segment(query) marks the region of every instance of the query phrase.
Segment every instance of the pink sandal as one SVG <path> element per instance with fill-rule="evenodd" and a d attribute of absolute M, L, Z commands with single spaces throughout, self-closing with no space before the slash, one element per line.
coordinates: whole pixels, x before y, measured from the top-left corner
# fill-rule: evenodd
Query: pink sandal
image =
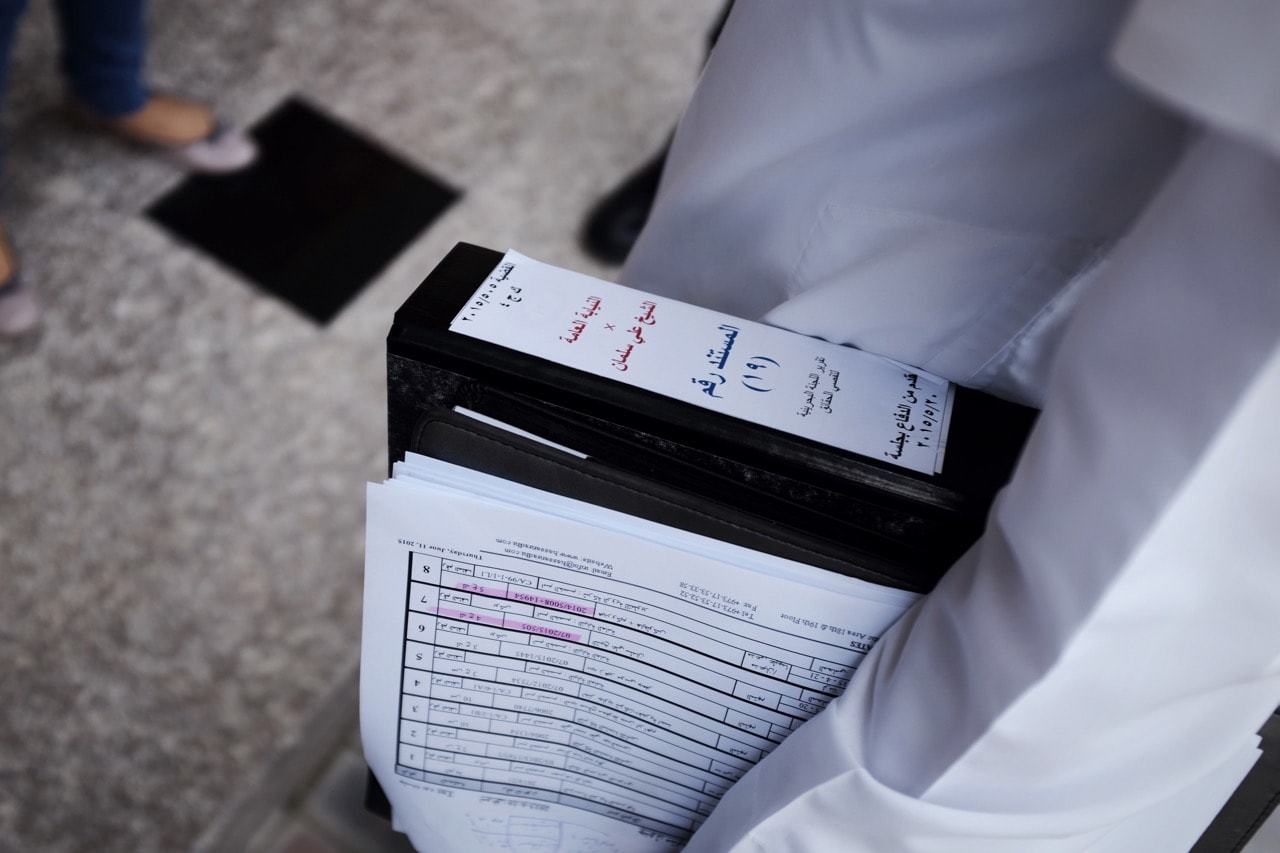
<path fill-rule="evenodd" d="M 257 146 L 245 132 L 221 124 L 209 108 L 196 102 L 166 94 L 154 94 L 140 110 L 118 118 L 104 118 L 79 105 L 76 111 L 93 124 L 131 142 L 161 153 L 184 168 L 204 173 L 226 173 L 245 168 L 257 158 Z"/>
<path fill-rule="evenodd" d="M 16 337 L 34 330 L 40 322 L 41 307 L 32 289 L 25 285 L 19 274 L 15 255 L 4 231 L 0 228 L 0 290 L 0 337 Z"/>

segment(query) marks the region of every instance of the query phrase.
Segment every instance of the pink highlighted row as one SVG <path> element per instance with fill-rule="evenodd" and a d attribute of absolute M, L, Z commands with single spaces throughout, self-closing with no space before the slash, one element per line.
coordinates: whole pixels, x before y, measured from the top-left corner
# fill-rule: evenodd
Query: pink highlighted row
<path fill-rule="evenodd" d="M 433 608 L 428 611 L 441 617 L 488 625 L 505 629 L 519 631 L 553 637 L 573 642 L 582 642 L 583 636 L 578 633 L 517 619 L 494 616 L 472 610 L 449 608 Z"/>
<path fill-rule="evenodd" d="M 479 583 L 465 582 L 458 584 L 456 588 L 462 591 L 473 592 L 491 597 L 504 599 L 556 609 L 588 616 L 595 616 L 595 605 L 554 599 L 518 590 L 512 591 L 486 587 Z"/>

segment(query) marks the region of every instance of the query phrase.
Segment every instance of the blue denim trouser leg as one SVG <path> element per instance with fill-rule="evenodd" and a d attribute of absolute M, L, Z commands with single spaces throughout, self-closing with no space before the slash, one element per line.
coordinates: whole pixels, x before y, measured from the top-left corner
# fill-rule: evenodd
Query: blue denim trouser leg
<path fill-rule="evenodd" d="M 27 5 L 27 0 L 0 0 L 0 99 L 2 99 L 7 88 L 8 70 L 13 42 L 18 23 Z"/>
<path fill-rule="evenodd" d="M 27 0 L 0 0 L 0 104 L 2 104 L 7 90 L 8 74 L 13 42 L 18 23 L 27 6 Z M 4 157 L 3 145 L 0 145 L 0 167 L 3 167 Z"/>
<path fill-rule="evenodd" d="M 61 65 L 72 97 L 103 117 L 116 117 L 135 112 L 147 102 L 148 92 L 143 81 L 146 43 L 145 32 L 145 0 L 57 0 L 56 4 L 62 37 Z"/>

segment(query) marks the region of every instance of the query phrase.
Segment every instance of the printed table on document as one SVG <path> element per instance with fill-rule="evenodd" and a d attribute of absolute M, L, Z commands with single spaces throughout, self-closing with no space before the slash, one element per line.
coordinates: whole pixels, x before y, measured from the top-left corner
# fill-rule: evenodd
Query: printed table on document
<path fill-rule="evenodd" d="M 413 551 L 408 576 L 397 774 L 433 784 L 532 803 L 556 803 L 599 813 L 672 838 L 684 839 L 702 822 L 731 783 L 839 692 L 862 653 L 764 627 L 698 603 L 701 596 L 716 594 L 692 585 L 679 597 L 594 576 L 576 569 L 507 555 L 485 554 L 483 565 Z"/>

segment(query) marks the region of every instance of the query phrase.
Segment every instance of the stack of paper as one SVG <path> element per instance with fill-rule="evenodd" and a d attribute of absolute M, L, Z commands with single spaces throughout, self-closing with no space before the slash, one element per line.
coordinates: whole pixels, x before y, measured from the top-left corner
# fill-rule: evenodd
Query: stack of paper
<path fill-rule="evenodd" d="M 419 456 L 410 456 L 385 483 L 369 485 L 361 724 L 366 757 L 392 805 L 395 824 L 420 849 L 438 853 L 517 849 L 647 851 L 679 848 L 735 780 L 838 694 L 875 640 L 918 596 L 768 556 Z"/>

